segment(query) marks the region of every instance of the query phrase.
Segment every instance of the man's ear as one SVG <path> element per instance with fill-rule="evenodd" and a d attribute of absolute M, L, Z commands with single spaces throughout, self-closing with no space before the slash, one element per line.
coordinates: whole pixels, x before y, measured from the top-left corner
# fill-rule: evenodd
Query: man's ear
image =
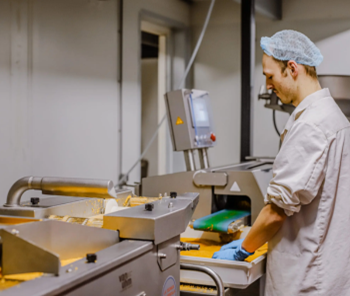
<path fill-rule="evenodd" d="M 290 70 L 291 75 L 295 80 L 299 73 L 299 68 L 297 63 L 293 60 L 289 60 L 287 65 L 289 72 Z"/>

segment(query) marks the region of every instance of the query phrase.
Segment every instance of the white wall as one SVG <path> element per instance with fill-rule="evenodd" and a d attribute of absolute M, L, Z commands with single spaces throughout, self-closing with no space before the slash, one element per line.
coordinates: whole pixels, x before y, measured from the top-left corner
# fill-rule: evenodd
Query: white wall
<path fill-rule="evenodd" d="M 350 45 L 350 2 L 345 0 L 328 1 L 324 0 L 283 0 L 283 21 L 272 21 L 261 16 L 257 15 L 256 37 L 256 63 L 252 118 L 253 122 L 253 139 L 252 155 L 259 156 L 275 156 L 278 151 L 279 139 L 274 129 L 272 121 L 272 111 L 263 107 L 264 102 L 256 100 L 260 85 L 265 83 L 261 65 L 262 51 L 259 44 L 261 36 L 271 36 L 276 32 L 283 29 L 295 29 L 304 33 L 319 46 L 325 58 L 323 63 L 317 71 L 321 74 L 350 74 L 350 59 L 346 53 Z M 207 32 L 195 63 L 194 74 L 194 86 L 199 89 L 205 89 L 209 91 L 211 96 L 218 139 L 217 147 L 210 150 L 211 163 L 215 166 L 239 161 L 240 149 L 240 68 L 240 5 L 231 0 L 218 0 L 215 5 L 212 18 L 209 24 Z M 209 5 L 209 1 L 196 1 L 192 7 L 191 12 L 192 27 L 194 34 L 193 44 L 197 39 Z M 288 117 L 287 114 L 277 113 L 277 121 L 279 129 L 282 129 Z"/>
<path fill-rule="evenodd" d="M 1 92 L 0 109 L 0 134 L 1 138 L 0 151 L 0 203 L 4 202 L 9 188 L 17 179 L 26 175 L 102 178 L 117 180 L 119 171 L 118 146 L 118 137 L 119 87 L 117 82 L 118 60 L 117 28 L 118 22 L 117 1 L 77 0 L 39 0 L 35 1 L 19 0 L 1 0 L 0 5 L 0 85 Z"/>
<path fill-rule="evenodd" d="M 239 25 L 240 5 L 231 0 L 218 0 L 214 6 L 213 13 L 201 46 L 194 64 L 194 88 L 208 90 L 211 97 L 215 127 L 215 131 L 217 138 L 217 146 L 209 150 L 211 166 L 216 166 L 239 162 L 240 136 L 240 36 Z M 192 44 L 194 46 L 202 29 L 203 23 L 207 13 L 210 1 L 197 1 L 191 9 L 192 16 L 193 38 Z"/>

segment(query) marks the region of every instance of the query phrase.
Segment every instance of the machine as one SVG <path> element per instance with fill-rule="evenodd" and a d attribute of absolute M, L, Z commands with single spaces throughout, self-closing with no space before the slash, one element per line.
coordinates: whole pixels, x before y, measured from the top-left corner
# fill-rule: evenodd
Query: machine
<path fill-rule="evenodd" d="M 200 192 L 200 201 L 192 219 L 196 220 L 220 211 L 226 209 L 246 212 L 245 219 L 247 225 L 252 225 L 264 204 L 264 198 L 268 184 L 272 177 L 272 159 L 252 159 L 244 163 L 214 168 L 210 167 L 207 149 L 216 145 L 216 138 L 211 111 L 209 95 L 206 91 L 182 89 L 166 93 L 165 98 L 170 132 L 173 144 L 174 151 L 184 151 L 187 172 L 148 177 L 142 180 L 142 194 L 148 196 L 156 196 L 160 193 L 172 191 L 182 192 Z M 197 171 L 194 156 L 195 152 L 198 152 L 200 167 Z M 227 229 L 222 229 L 222 232 L 227 232 Z"/>
<path fill-rule="evenodd" d="M 245 226 L 251 226 L 264 205 L 264 196 L 272 176 L 272 168 L 273 158 L 250 159 L 244 163 L 214 168 L 210 167 L 207 149 L 215 146 L 217 140 L 211 111 L 209 95 L 206 91 L 183 89 L 166 93 L 165 98 L 169 127 L 174 151 L 183 151 L 186 165 L 186 171 L 178 173 L 150 177 L 142 179 L 142 194 L 148 196 L 155 196 L 163 192 L 176 191 L 182 194 L 186 192 L 198 192 L 200 196 L 198 205 L 193 215 L 193 219 L 183 236 L 207 237 L 209 232 L 222 238 L 228 235 L 237 233 Z M 225 287 L 230 291 L 228 295 L 236 295 L 240 289 L 245 289 L 264 275 L 266 254 L 250 263 L 244 262 L 230 262 L 208 258 L 181 256 L 181 262 L 208 266 L 222 278 Z M 213 281 L 209 278 L 192 271 L 181 271 L 181 283 L 210 286 L 214 285 Z M 262 283 L 252 295 L 263 294 Z M 195 156 L 198 151 L 199 164 L 196 168 Z M 202 295 L 199 293 L 190 295 Z"/>
<path fill-rule="evenodd" d="M 154 201 L 130 208 L 121 207 L 127 199 L 129 192 L 115 191 L 113 183 L 108 180 L 100 180 L 39 177 L 27 177 L 19 180 L 10 189 L 6 204 L 0 208 L 0 230 L 2 255 L 0 288 L 3 295 L 124 295 L 132 296 L 161 295 L 172 295 L 179 296 L 180 251 L 198 249 L 196 245 L 180 243 L 180 235 L 186 228 L 199 201 L 199 193 L 173 194 Z M 206 273 L 217 283 L 219 295 L 224 295 L 222 283 L 215 273 L 207 268 L 193 267 L 189 264 L 184 264 L 180 267 L 187 270 L 193 268 Z M 24 192 L 31 189 L 40 190 L 47 195 L 59 195 L 53 197 L 31 198 L 31 202 L 20 202 Z M 95 217 L 101 218 L 102 224 L 81 225 L 82 219 L 89 220 Z M 63 215 L 72 217 L 71 223 L 46 219 L 50 217 L 59 217 Z M 105 203 L 111 200 L 118 205 L 107 214 Z"/>

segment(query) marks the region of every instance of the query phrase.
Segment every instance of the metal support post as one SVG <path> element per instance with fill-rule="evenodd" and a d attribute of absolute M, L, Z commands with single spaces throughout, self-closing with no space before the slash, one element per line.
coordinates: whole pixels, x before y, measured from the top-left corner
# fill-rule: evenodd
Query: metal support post
<path fill-rule="evenodd" d="M 186 150 L 184 151 L 184 155 L 186 166 L 186 170 L 189 171 L 194 171 L 196 170 L 195 163 L 194 159 L 193 152 L 192 150 Z"/>
<path fill-rule="evenodd" d="M 208 153 L 207 148 L 201 148 L 203 149 L 198 149 L 199 153 L 199 157 L 201 168 L 202 169 L 206 169 L 210 167 Z"/>
<path fill-rule="evenodd" d="M 253 84 L 254 67 L 255 45 L 255 8 L 254 10 L 255 0 L 242 0 L 241 9 L 241 146 L 240 159 L 244 162 L 246 157 L 251 155 L 251 103 Z"/>

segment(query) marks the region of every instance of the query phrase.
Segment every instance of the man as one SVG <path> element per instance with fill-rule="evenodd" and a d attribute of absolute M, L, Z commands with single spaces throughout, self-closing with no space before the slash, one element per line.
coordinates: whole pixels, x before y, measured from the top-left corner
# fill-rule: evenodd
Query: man
<path fill-rule="evenodd" d="M 264 36 L 261 40 L 261 46 L 264 51 L 263 60 L 263 69 L 268 89 L 272 89 L 284 104 L 292 103 L 296 108 L 290 117 L 281 136 L 282 145 L 273 165 L 273 178 L 270 182 L 265 200 L 266 205 L 262 210 L 244 241 L 235 241 L 223 247 L 214 257 L 218 259 L 243 260 L 267 241 L 269 245 L 266 281 L 266 296 L 321 295 L 350 295 L 350 238 L 349 234 L 350 216 L 350 124 L 331 96 L 328 89 L 321 89 L 316 73 L 316 68 L 321 62 L 323 58 L 317 47 L 303 34 L 288 29 L 277 33 L 270 38 Z"/>

